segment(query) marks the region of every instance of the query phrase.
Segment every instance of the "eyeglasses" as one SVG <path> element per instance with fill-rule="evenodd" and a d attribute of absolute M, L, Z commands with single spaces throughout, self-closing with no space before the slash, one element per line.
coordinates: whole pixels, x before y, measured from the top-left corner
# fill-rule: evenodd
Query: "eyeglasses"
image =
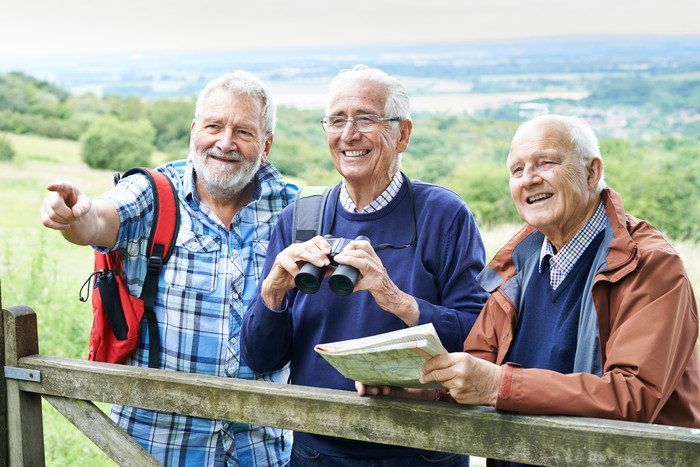
<path fill-rule="evenodd" d="M 376 115 L 357 115 L 352 118 L 341 116 L 327 116 L 320 120 L 325 131 L 329 133 L 342 133 L 344 130 L 348 121 L 352 121 L 354 128 L 360 132 L 371 132 L 377 130 L 381 122 L 390 121 L 401 121 L 401 117 L 395 117 L 383 118 Z"/>

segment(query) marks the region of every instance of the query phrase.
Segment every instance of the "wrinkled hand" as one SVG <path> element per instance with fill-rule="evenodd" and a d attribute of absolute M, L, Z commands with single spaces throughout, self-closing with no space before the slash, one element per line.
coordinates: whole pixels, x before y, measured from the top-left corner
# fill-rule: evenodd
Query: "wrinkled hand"
<path fill-rule="evenodd" d="M 451 396 L 459 403 L 475 405 L 495 405 L 497 400 L 501 373 L 501 367 L 492 363 L 472 356 L 467 353 L 457 353 L 440 354 L 426 361 L 422 368 L 423 374 L 420 379 L 421 384 L 433 381 L 438 381 L 449 390 Z"/>
<path fill-rule="evenodd" d="M 84 194 L 74 185 L 68 182 L 62 181 L 56 181 L 49 184 L 47 188 L 50 192 L 46 197 L 40 209 L 40 213 L 42 224 L 49 228 L 57 230 L 65 230 L 70 228 L 72 224 L 87 214 L 91 208 L 91 203 L 89 198 Z"/>
<path fill-rule="evenodd" d="M 377 386 L 367 385 L 356 380 L 355 385 L 357 391 L 360 396 L 371 395 L 378 395 L 400 397 L 427 400 L 434 400 L 436 393 L 435 389 L 404 388 L 391 386 Z"/>
<path fill-rule="evenodd" d="M 335 256 L 335 261 L 339 264 L 346 264 L 359 270 L 359 276 L 354 291 L 365 290 L 369 291 L 378 305 L 383 309 L 394 314 L 405 322 L 409 326 L 414 326 L 418 324 L 419 311 L 417 303 L 413 297 L 401 291 L 390 278 L 380 259 L 368 241 L 352 240 L 342 252 Z"/>
<path fill-rule="evenodd" d="M 278 254 L 268 275 L 263 282 L 261 289 L 261 296 L 267 307 L 273 310 L 280 310 L 286 292 L 295 287 L 294 279 L 304 263 L 310 263 L 321 268 L 331 264 L 327 256 L 330 252 L 330 245 L 323 237 L 317 236 L 306 242 L 292 244 Z M 326 275 L 331 274 L 327 270 Z"/>

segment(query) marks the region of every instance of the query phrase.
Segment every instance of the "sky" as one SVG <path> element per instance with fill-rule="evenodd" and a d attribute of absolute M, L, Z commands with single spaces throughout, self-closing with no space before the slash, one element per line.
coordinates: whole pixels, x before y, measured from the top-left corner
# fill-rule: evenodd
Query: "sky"
<path fill-rule="evenodd" d="M 298 0 L 112 0 L 0 0 L 0 60 L 33 59 L 49 56 L 196 50 L 226 50 L 246 48 L 279 48 L 313 46 L 382 45 L 459 42 L 526 37 L 591 34 L 700 35 L 700 0 L 590 0 L 573 2 L 568 0 L 361 0 L 344 1 Z"/>

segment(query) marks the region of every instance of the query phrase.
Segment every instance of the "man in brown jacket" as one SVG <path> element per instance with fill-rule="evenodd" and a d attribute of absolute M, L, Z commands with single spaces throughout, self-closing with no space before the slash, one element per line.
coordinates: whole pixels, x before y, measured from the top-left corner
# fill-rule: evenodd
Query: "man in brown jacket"
<path fill-rule="evenodd" d="M 511 194 L 520 215 L 528 224 L 503 247 L 479 276 L 479 282 L 491 295 L 464 345 L 464 353 L 451 353 L 434 357 L 424 364 L 422 382 L 440 381 L 447 390 L 421 396 L 467 404 L 492 405 L 503 411 L 531 414 L 565 414 L 700 428 L 700 365 L 698 357 L 698 307 L 681 258 L 653 225 L 625 213 L 620 195 L 604 185 L 602 161 L 594 132 L 580 120 L 551 114 L 522 124 L 514 137 L 508 159 Z M 356 383 L 359 394 L 416 395 L 416 391 L 371 387 Z"/>

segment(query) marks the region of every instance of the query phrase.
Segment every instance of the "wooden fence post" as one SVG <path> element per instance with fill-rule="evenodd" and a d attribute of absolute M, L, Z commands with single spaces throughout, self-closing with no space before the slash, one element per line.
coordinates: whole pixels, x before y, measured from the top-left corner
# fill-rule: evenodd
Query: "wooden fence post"
<path fill-rule="evenodd" d="M 6 385 L 4 373 L 5 357 L 5 338 L 4 325 L 0 323 L 0 362 L 3 366 L 3 371 L 0 371 L 0 466 L 4 467 L 8 465 L 8 446 L 7 442 L 8 432 L 8 424 L 7 411 L 8 409 L 6 393 Z M 1 280 L 0 283 L 0 315 L 4 315 L 2 305 Z"/>
<path fill-rule="evenodd" d="M 8 378 L 8 370 L 16 373 L 18 358 L 30 355 L 38 354 L 37 320 L 34 310 L 25 306 L 16 306 L 1 310 L 3 314 L 5 363 L 4 374 L 6 384 L 7 414 L 7 428 L 8 466 L 32 467 L 45 465 L 41 403 L 41 395 L 33 393 L 20 391 L 19 384 L 16 374 Z M 20 375 L 28 370 L 20 370 Z"/>

